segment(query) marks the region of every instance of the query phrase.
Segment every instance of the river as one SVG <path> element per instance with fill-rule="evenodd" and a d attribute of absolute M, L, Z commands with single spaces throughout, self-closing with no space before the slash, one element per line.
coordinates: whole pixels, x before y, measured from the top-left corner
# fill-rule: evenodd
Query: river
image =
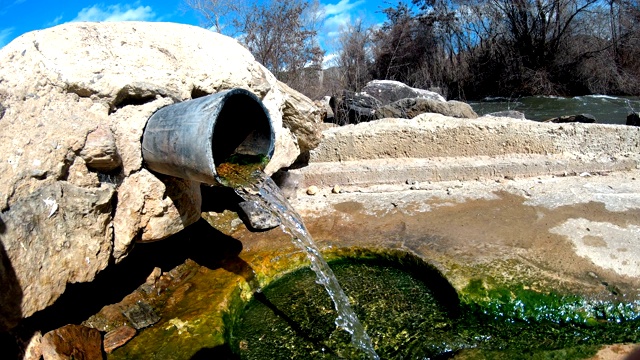
<path fill-rule="evenodd" d="M 524 113 L 527 119 L 541 121 L 565 115 L 590 114 L 594 116 L 598 123 L 611 124 L 625 124 L 627 115 L 632 111 L 640 112 L 640 97 L 621 97 L 605 95 L 589 95 L 573 97 L 537 96 L 514 98 L 512 99 L 501 97 L 486 98 L 480 101 L 472 101 L 468 102 L 479 116 L 494 112 L 506 110 L 516 110 Z"/>

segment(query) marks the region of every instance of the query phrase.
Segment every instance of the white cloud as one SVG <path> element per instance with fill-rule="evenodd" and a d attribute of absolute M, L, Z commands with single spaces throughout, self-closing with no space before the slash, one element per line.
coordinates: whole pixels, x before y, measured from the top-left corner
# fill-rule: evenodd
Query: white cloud
<path fill-rule="evenodd" d="M 135 4 L 132 6 L 128 4 L 123 5 L 119 4 L 111 5 L 105 7 L 99 3 L 91 7 L 83 8 L 72 21 L 149 21 L 154 19 L 156 15 L 150 6 L 144 6 Z"/>
<path fill-rule="evenodd" d="M 324 6 L 324 12 L 327 17 L 329 17 L 351 11 L 354 8 L 366 2 L 363 0 L 356 0 L 355 2 L 351 2 L 351 0 L 341 0 L 336 4 L 328 4 Z"/>
<path fill-rule="evenodd" d="M 365 0 L 341 0 L 334 4 L 323 4 L 322 7 L 321 12 L 324 18 L 323 27 L 319 37 L 320 42 L 324 49 L 331 53 L 335 45 L 335 40 L 336 38 L 346 26 L 352 23 L 355 16 L 357 18 L 363 13 L 364 9 L 357 10 L 358 7 L 363 7 L 360 5 L 366 5 Z"/>
<path fill-rule="evenodd" d="M 323 69 L 326 69 L 336 65 L 336 64 L 338 57 L 338 53 L 334 52 L 328 54 L 324 56 L 323 61 Z"/>
<path fill-rule="evenodd" d="M 329 28 L 330 29 L 340 29 L 344 27 L 348 24 L 351 23 L 351 14 L 349 13 L 338 13 L 333 16 L 329 17 L 325 20 L 325 27 Z"/>
<path fill-rule="evenodd" d="M 11 28 L 7 28 L 3 29 L 0 30 L 0 48 L 4 47 L 7 43 L 7 42 L 14 30 L 14 29 L 12 26 Z"/>

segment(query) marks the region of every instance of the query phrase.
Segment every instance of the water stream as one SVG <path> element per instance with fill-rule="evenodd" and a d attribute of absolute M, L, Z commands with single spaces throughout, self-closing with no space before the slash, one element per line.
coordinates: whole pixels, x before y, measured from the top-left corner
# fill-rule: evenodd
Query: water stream
<path fill-rule="evenodd" d="M 640 112 L 640 98 L 602 95 L 588 95 L 573 97 L 541 96 L 533 96 L 513 98 L 505 98 L 499 97 L 487 98 L 480 101 L 469 101 L 469 105 L 480 115 L 507 110 L 515 110 L 524 113 L 527 119 L 541 121 L 566 115 L 585 114 L 591 114 L 597 119 L 597 123 L 608 124 L 625 124 L 627 115 L 631 112 Z"/>
<path fill-rule="evenodd" d="M 332 300 L 338 315 L 335 321 L 336 325 L 350 334 L 352 345 L 364 353 L 369 359 L 380 359 L 375 351 L 370 338 L 352 308 L 348 299 L 333 272 L 321 254 L 313 239 L 307 230 L 300 216 L 290 204 L 273 180 L 262 171 L 266 158 L 258 158 L 236 157 L 218 167 L 219 182 L 232 188 L 246 201 L 252 201 L 256 203 L 262 208 L 270 212 L 280 220 L 280 226 L 283 231 L 291 236 L 293 243 L 299 248 L 305 252 L 311 264 L 311 269 L 316 273 L 316 282 L 324 287 Z"/>

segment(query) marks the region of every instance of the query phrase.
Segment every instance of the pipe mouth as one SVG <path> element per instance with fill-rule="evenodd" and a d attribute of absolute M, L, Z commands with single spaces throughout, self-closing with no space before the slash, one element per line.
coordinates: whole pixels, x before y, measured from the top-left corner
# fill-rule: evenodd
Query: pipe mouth
<path fill-rule="evenodd" d="M 275 145 L 275 135 L 268 112 L 260 100 L 252 93 L 243 89 L 232 89 L 206 96 L 166 106 L 156 111 L 148 120 L 142 136 L 142 154 L 147 168 L 158 173 L 214 185 L 219 183 L 217 177 L 217 169 L 219 165 L 230 160 L 233 155 L 260 156 L 264 163 L 264 156 L 269 160 L 273 156 Z"/>
<path fill-rule="evenodd" d="M 212 155 L 216 170 L 220 164 L 227 161 L 233 155 L 239 154 L 244 155 L 262 155 L 271 158 L 274 151 L 275 136 L 268 112 L 260 100 L 251 92 L 241 89 L 235 89 L 228 92 L 216 119 L 212 137 Z"/>

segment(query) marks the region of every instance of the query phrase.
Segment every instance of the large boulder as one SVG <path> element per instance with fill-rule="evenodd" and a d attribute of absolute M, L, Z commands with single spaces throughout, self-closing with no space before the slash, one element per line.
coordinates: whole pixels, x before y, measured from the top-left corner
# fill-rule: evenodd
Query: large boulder
<path fill-rule="evenodd" d="M 361 92 L 369 95 L 379 100 L 383 106 L 406 98 L 413 98 L 430 99 L 442 102 L 447 101 L 444 97 L 437 93 L 432 91 L 421 89 L 413 88 L 399 81 L 387 80 L 374 80 L 367 83 Z"/>
<path fill-rule="evenodd" d="M 366 93 L 360 93 L 344 90 L 341 98 L 333 102 L 335 108 L 334 115 L 336 122 L 340 125 L 357 123 L 370 121 L 376 119 L 375 112 L 382 104 L 378 99 Z"/>
<path fill-rule="evenodd" d="M 442 101 L 425 98 L 405 98 L 386 105 L 376 110 L 375 115 L 375 119 L 392 118 L 401 118 L 410 119 L 424 113 L 436 113 L 451 117 L 475 119 L 479 116 L 473 110 L 470 105 L 463 102 L 453 100 L 447 101 Z"/>
<path fill-rule="evenodd" d="M 70 282 L 88 282 L 111 262 L 122 260 L 134 242 L 159 240 L 179 231 L 200 218 L 201 206 L 200 184 L 153 173 L 144 168 L 141 152 L 141 138 L 147 119 L 160 107 L 232 88 L 243 87 L 259 96 L 270 113 L 276 135 L 276 150 L 266 171 L 273 172 L 292 163 L 299 155 L 317 145 L 320 134 L 320 111 L 310 100 L 279 82 L 234 39 L 198 27 L 167 23 L 126 22 L 122 23 L 70 23 L 23 35 L 0 50 L 0 152 L 3 156 L 0 169 L 0 330 L 14 326 L 18 320 L 52 304 Z"/>
<path fill-rule="evenodd" d="M 341 98 L 335 99 L 332 106 L 335 114 L 334 122 L 340 125 L 364 122 L 386 118 L 402 118 L 409 119 L 424 113 L 436 113 L 448 116 L 462 118 L 477 118 L 478 116 L 468 104 L 458 101 L 447 101 L 440 95 L 434 92 L 410 87 L 398 81 L 384 80 L 374 80 L 367 83 L 361 92 L 344 91 Z"/>

